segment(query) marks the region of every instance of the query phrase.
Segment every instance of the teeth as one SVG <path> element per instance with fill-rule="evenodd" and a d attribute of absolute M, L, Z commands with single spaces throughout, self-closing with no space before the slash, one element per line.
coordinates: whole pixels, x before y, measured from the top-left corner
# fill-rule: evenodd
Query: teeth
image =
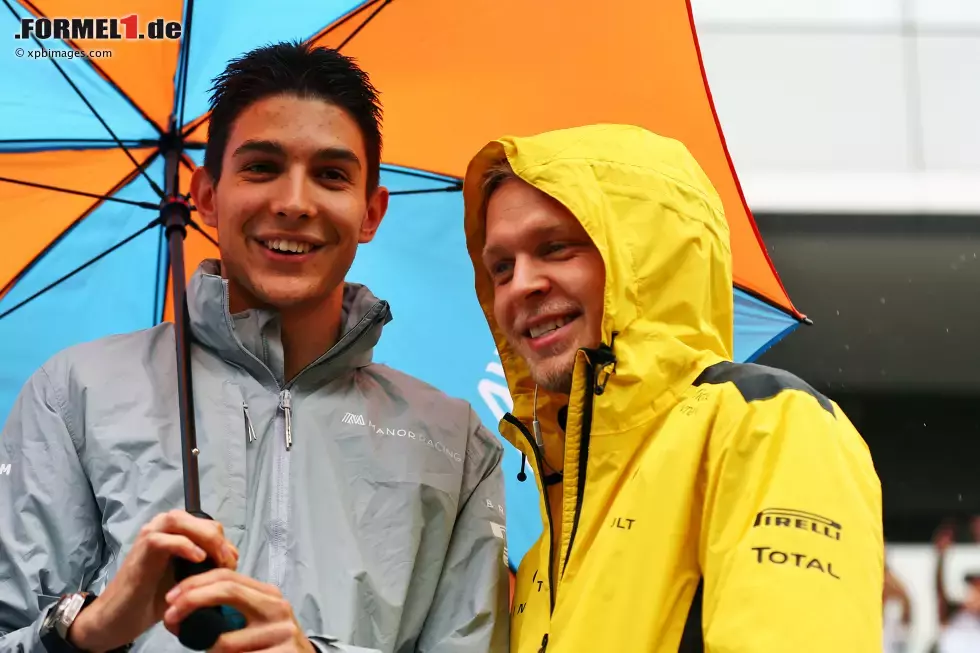
<path fill-rule="evenodd" d="M 312 249 L 312 245 L 308 243 L 302 243 L 295 241 L 276 239 L 278 240 L 266 241 L 263 244 L 268 248 L 275 251 L 297 253 L 307 253 Z"/>
<path fill-rule="evenodd" d="M 558 319 L 536 325 L 529 330 L 529 332 L 532 338 L 536 338 L 544 334 L 561 327 L 573 320 L 572 316 L 567 316 Z"/>

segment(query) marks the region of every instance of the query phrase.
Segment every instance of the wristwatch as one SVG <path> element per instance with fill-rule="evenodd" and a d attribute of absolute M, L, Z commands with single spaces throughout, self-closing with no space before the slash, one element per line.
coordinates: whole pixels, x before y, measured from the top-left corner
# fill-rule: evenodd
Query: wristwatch
<path fill-rule="evenodd" d="M 42 621 L 39 634 L 40 641 L 48 653 L 86 653 L 68 642 L 67 633 L 80 612 L 97 598 L 96 594 L 87 591 L 63 595 L 59 600 L 47 613 Z M 131 643 L 115 649 L 109 653 L 123 653 L 129 651 L 132 647 Z"/>

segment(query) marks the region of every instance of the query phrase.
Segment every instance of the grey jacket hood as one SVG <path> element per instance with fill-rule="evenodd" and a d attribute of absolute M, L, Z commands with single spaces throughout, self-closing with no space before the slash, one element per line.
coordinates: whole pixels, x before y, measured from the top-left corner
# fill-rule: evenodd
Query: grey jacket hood
<path fill-rule="evenodd" d="M 372 361 L 372 352 L 391 316 L 388 304 L 359 284 L 346 284 L 342 336 L 337 344 L 293 379 L 285 380 L 279 318 L 274 312 L 254 310 L 235 315 L 229 312 L 227 286 L 216 261 L 205 261 L 187 283 L 192 335 L 192 369 L 202 509 L 221 523 L 240 553 L 239 572 L 279 587 L 313 642 L 323 651 L 474 653 L 507 651 L 509 584 L 506 559 L 502 447 L 469 405 L 403 373 Z M 43 653 L 37 631 L 46 612 L 59 595 L 83 589 L 100 593 L 112 578 L 140 530 L 155 514 L 184 506 L 173 328 L 168 322 L 146 330 L 106 338 L 65 349 L 43 365 L 25 384 L 0 435 L 0 461 L 11 473 L 0 476 L 0 651 Z M 166 653 L 185 650 L 160 623 L 137 640 L 136 652 Z"/>

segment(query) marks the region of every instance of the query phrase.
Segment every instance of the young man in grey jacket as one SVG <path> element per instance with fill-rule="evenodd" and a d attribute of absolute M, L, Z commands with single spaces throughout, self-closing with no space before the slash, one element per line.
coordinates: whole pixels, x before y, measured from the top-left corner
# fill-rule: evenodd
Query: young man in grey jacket
<path fill-rule="evenodd" d="M 246 617 L 245 628 L 222 635 L 214 651 L 297 651 L 478 653 L 508 650 L 508 587 L 503 512 L 502 446 L 467 404 L 372 360 L 372 350 L 390 316 L 388 305 L 362 286 L 344 281 L 359 243 L 370 242 L 387 208 L 387 191 L 379 185 L 381 111 L 371 82 L 352 62 L 333 51 L 285 44 L 255 50 L 231 64 L 216 82 L 205 162 L 192 176 L 192 197 L 202 219 L 218 231 L 221 261 L 205 261 L 187 284 L 202 507 L 213 522 L 184 513 L 174 334 L 171 324 L 74 346 L 45 363 L 24 386 L 0 437 L 0 459 L 11 471 L 0 478 L 0 652 L 132 650 L 159 653 L 184 650 L 176 636 L 181 620 L 199 607 L 229 605 Z M 174 585 L 172 558 L 203 560 L 208 554 L 220 567 Z M 67 625 L 56 626 L 48 613 L 77 593 L 82 608 Z"/>

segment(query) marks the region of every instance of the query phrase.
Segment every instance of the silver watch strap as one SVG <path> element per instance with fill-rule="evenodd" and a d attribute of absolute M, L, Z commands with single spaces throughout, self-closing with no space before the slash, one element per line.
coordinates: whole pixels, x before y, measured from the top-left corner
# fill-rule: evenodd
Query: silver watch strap
<path fill-rule="evenodd" d="M 55 630 L 62 639 L 67 641 L 67 633 L 79 613 L 84 605 L 87 597 L 87 593 L 76 593 L 67 596 L 56 608 L 57 612 L 55 616 Z"/>

